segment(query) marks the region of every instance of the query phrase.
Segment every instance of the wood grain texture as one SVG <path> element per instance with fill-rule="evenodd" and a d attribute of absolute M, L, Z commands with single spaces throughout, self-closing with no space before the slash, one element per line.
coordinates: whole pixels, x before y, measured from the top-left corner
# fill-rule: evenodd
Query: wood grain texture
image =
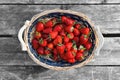
<path fill-rule="evenodd" d="M 81 3 L 100 3 L 104 1 L 105 0 L 89 0 L 91 1 L 87 0 L 74 0 L 76 1 L 72 0 L 0 0 L 0 3 L 7 3 L 11 4 L 9 3 L 13 4 L 12 3 L 16 4 L 20 3 L 25 4 L 75 4 L 78 3 L 76 4 Z"/>
<path fill-rule="evenodd" d="M 106 0 L 106 3 L 120 3 L 120 0 Z"/>
<path fill-rule="evenodd" d="M 5 34 L 12 35 L 16 35 L 23 24 L 24 24 L 25 20 L 30 20 L 32 16 L 38 13 L 46 10 L 50 10 L 55 8 L 68 9 L 84 13 L 85 14 L 90 18 L 95 25 L 96 27 L 100 27 L 101 28 L 101 32 L 106 34 L 109 33 L 120 33 L 119 22 L 120 24 L 120 5 L 0 5 L 0 12 L 1 10 L 0 14 L 1 18 L 0 16 L 0 35 L 7 35 Z"/>
<path fill-rule="evenodd" d="M 0 65 L 37 65 L 37 64 L 33 62 L 31 58 L 28 56 L 27 52 L 23 52 L 21 51 L 21 47 L 18 40 L 16 39 L 18 38 L 0 38 L 0 43 L 1 41 L 0 48 Z M 120 38 L 118 37 L 114 38 L 116 37 L 112 38 L 105 38 L 105 42 L 99 54 L 97 55 L 95 55 L 94 59 L 88 64 L 86 65 L 120 65 L 120 61 L 119 63 L 120 59 Z"/>
<path fill-rule="evenodd" d="M 80 68 L 74 69 L 63 71 L 57 71 L 49 70 L 45 68 L 38 66 L 0 66 L 0 79 L 3 80 L 119 80 L 120 78 L 120 67 L 87 67 L 87 66 Z"/>

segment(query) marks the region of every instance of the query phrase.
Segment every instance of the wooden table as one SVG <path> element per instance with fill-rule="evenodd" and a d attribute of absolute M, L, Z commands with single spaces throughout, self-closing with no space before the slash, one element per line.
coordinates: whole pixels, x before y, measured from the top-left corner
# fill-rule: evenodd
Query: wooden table
<path fill-rule="evenodd" d="M 0 80 L 120 80 L 120 0 L 18 0 L 14 1 L 10 0 L 0 0 Z M 25 20 L 30 20 L 32 16 L 38 13 L 46 10 L 55 9 L 55 8 L 66 9 L 68 9 L 84 13 L 85 14 L 92 20 L 96 27 L 100 27 L 102 33 L 105 39 L 105 42 L 99 54 L 100 55 L 95 55 L 94 59 L 88 64 L 85 66 L 81 68 L 74 69 L 65 71 L 55 71 L 44 68 L 40 66 L 39 66 L 31 60 L 27 53 L 28 52 L 23 52 L 22 53 L 20 44 L 17 38 L 17 34 L 22 25 L 24 24 Z"/>

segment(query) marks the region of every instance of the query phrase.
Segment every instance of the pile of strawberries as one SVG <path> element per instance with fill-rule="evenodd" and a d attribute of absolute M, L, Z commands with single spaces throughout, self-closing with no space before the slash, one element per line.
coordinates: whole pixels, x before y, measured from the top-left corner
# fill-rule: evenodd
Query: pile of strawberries
<path fill-rule="evenodd" d="M 48 20 L 46 20 L 44 19 L 38 22 L 35 27 L 35 31 L 33 36 L 32 43 L 33 48 L 35 49 L 40 56 L 46 56 L 50 58 L 55 61 L 58 61 L 63 60 L 69 63 L 75 63 L 77 61 L 83 60 L 85 57 L 84 53 L 90 49 L 92 45 L 90 37 L 91 31 L 88 27 L 76 21 L 69 17 L 65 16 L 61 16 L 60 18 L 51 18 Z"/>

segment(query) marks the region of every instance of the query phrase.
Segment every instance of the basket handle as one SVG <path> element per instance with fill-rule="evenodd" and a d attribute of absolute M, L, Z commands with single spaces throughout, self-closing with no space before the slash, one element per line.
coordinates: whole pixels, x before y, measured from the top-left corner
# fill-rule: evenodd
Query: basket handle
<path fill-rule="evenodd" d="M 99 27 L 96 27 L 97 32 L 98 36 L 98 41 L 99 41 L 96 51 L 97 51 L 96 54 L 98 57 L 101 47 L 102 49 L 102 47 L 104 43 L 104 38 L 101 32 Z"/>
<path fill-rule="evenodd" d="M 25 23 L 21 28 L 18 33 L 18 38 L 21 44 L 22 50 L 23 51 L 27 51 L 27 48 L 22 36 L 25 29 L 27 28 L 30 21 L 26 20 Z"/>

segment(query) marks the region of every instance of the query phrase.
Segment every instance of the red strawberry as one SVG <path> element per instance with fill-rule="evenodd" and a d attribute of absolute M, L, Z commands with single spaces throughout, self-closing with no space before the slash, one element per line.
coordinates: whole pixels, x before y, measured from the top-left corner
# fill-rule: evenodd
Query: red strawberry
<path fill-rule="evenodd" d="M 32 45 L 34 49 L 37 49 L 39 46 L 39 44 L 37 40 L 35 39 L 32 40 Z"/>
<path fill-rule="evenodd" d="M 79 38 L 78 37 L 74 37 L 73 39 L 77 44 L 79 42 Z"/>
<path fill-rule="evenodd" d="M 39 54 L 43 55 L 44 53 L 44 48 L 43 47 L 39 47 L 37 50 L 38 54 Z"/>
<path fill-rule="evenodd" d="M 54 31 L 50 33 L 50 38 L 55 39 L 58 34 L 58 32 Z"/>
<path fill-rule="evenodd" d="M 50 49 L 53 49 L 54 46 L 53 43 L 50 43 L 46 46 Z"/>
<path fill-rule="evenodd" d="M 58 55 L 53 55 L 53 59 L 54 61 L 58 61 Z"/>
<path fill-rule="evenodd" d="M 40 32 L 41 31 L 44 29 L 44 24 L 42 22 L 38 22 L 36 25 L 36 31 Z"/>
<path fill-rule="evenodd" d="M 42 34 L 42 38 L 45 39 L 49 38 L 48 37 L 48 34 Z"/>
<path fill-rule="evenodd" d="M 80 45 L 78 49 L 78 53 L 79 52 L 83 53 L 84 52 L 86 48 L 82 45 Z"/>
<path fill-rule="evenodd" d="M 73 28 L 70 24 L 70 26 L 66 26 L 65 29 L 65 31 L 69 33 L 73 32 L 74 28 L 74 26 Z"/>
<path fill-rule="evenodd" d="M 70 39 L 73 39 L 74 37 L 73 33 L 69 33 L 68 35 L 67 33 L 67 37 Z"/>
<path fill-rule="evenodd" d="M 45 23 L 45 27 L 51 27 L 49 28 L 53 27 L 56 21 L 56 18 L 53 18 L 49 20 Z"/>
<path fill-rule="evenodd" d="M 67 60 L 68 62 L 73 64 L 74 62 L 75 64 L 75 59 L 73 58 L 74 59 L 69 59 Z"/>
<path fill-rule="evenodd" d="M 79 24 L 75 24 L 75 28 L 80 29 L 81 24 L 77 23 Z"/>
<path fill-rule="evenodd" d="M 38 41 L 39 38 L 41 38 L 41 33 L 36 31 L 34 34 L 34 39 L 35 37 Z"/>
<path fill-rule="evenodd" d="M 56 55 L 58 55 L 57 49 L 55 47 L 53 50 L 53 54 Z"/>
<path fill-rule="evenodd" d="M 58 44 L 57 49 L 58 53 L 63 54 L 65 49 L 65 46 L 62 44 Z"/>
<path fill-rule="evenodd" d="M 67 51 L 65 54 L 66 58 L 67 56 L 67 61 L 69 59 L 73 59 L 74 57 L 74 56 L 71 51 Z"/>
<path fill-rule="evenodd" d="M 70 42 L 65 44 L 65 48 L 69 51 L 72 47 L 73 43 Z"/>
<path fill-rule="evenodd" d="M 55 26 L 53 30 L 54 31 L 60 32 L 62 29 L 62 25 L 59 24 Z"/>
<path fill-rule="evenodd" d="M 45 56 L 46 55 L 50 54 L 50 51 L 48 50 L 43 51 L 45 52 Z"/>
<path fill-rule="evenodd" d="M 73 32 L 75 36 L 78 36 L 80 33 L 81 32 L 77 29 L 75 27 Z"/>
<path fill-rule="evenodd" d="M 89 28 L 81 28 L 80 31 L 82 34 L 88 35 L 90 31 Z"/>
<path fill-rule="evenodd" d="M 88 42 L 84 44 L 85 48 L 88 50 L 92 47 L 92 43 L 90 42 Z"/>
<path fill-rule="evenodd" d="M 62 16 L 61 19 L 62 22 L 65 23 L 67 19 L 67 17 L 66 16 Z"/>
<path fill-rule="evenodd" d="M 60 32 L 60 35 L 64 37 L 66 35 L 64 29 Z"/>
<path fill-rule="evenodd" d="M 47 46 L 47 41 L 42 39 L 42 37 L 39 41 L 40 46 L 44 47 Z"/>
<path fill-rule="evenodd" d="M 79 61 L 80 60 L 84 59 L 83 54 L 84 53 L 78 52 L 77 51 L 75 58 L 75 59 Z"/>
<path fill-rule="evenodd" d="M 80 44 L 85 44 L 88 40 L 87 35 L 81 35 L 79 39 Z"/>
<path fill-rule="evenodd" d="M 75 43 L 71 49 L 71 52 L 76 53 L 77 51 L 77 45 L 76 47 Z"/>
<path fill-rule="evenodd" d="M 54 40 L 54 42 L 53 40 L 54 45 L 61 44 L 62 42 L 62 37 L 58 35 Z"/>
<path fill-rule="evenodd" d="M 45 28 L 43 31 L 43 33 L 48 33 L 52 32 L 52 28 Z"/>
<path fill-rule="evenodd" d="M 66 35 L 64 38 L 64 42 L 67 43 L 69 42 L 69 39 Z"/>

